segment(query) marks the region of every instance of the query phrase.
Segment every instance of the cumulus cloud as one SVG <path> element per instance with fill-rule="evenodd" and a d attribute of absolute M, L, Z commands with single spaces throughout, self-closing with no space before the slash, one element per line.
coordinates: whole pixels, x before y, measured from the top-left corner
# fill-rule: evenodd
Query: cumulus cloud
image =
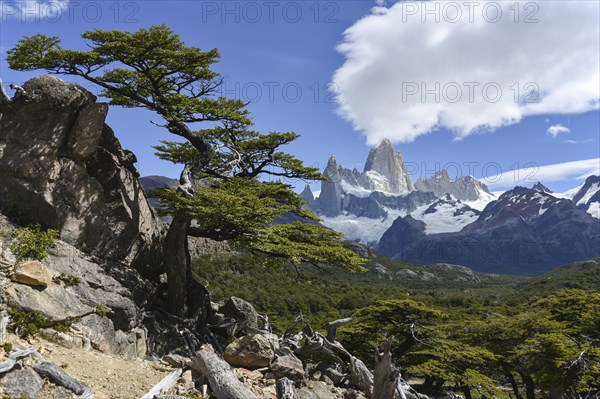
<path fill-rule="evenodd" d="M 554 138 L 555 138 L 560 134 L 568 134 L 570 133 L 570 129 L 559 124 L 555 125 L 553 125 L 548 128 L 546 133 Z"/>
<path fill-rule="evenodd" d="M 492 176 L 485 177 L 481 180 L 493 190 L 507 189 L 519 185 L 529 185 L 541 180 L 544 184 L 576 179 L 583 179 L 591 175 L 600 175 L 600 158 L 593 158 L 595 159 L 582 160 L 541 166 L 531 163 L 518 170 L 512 170 Z"/>
<path fill-rule="evenodd" d="M 20 20 L 23 22 L 38 22 L 43 20 L 56 21 L 69 8 L 69 0 L 24 0 L 12 2 L 0 2 L 0 19 L 3 23 L 9 20 Z"/>
<path fill-rule="evenodd" d="M 398 2 L 388 7 L 376 6 L 368 14 L 346 30 L 337 50 L 345 56 L 345 62 L 334 75 L 339 114 L 351 122 L 355 129 L 364 133 L 369 144 L 374 144 L 386 137 L 396 142 L 408 142 L 442 127 L 453 131 L 458 139 L 480 131 L 491 130 L 519 122 L 524 116 L 544 114 L 576 114 L 600 108 L 600 62 L 597 54 L 600 43 L 600 26 L 597 19 L 600 3 L 587 1 L 505 2 L 484 1 L 470 2 L 432 1 L 422 2 Z"/>

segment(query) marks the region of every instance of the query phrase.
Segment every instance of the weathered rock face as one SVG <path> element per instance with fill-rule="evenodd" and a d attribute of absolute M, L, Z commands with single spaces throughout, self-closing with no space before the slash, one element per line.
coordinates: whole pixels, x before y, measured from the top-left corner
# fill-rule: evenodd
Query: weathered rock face
<path fill-rule="evenodd" d="M 345 211 L 352 213 L 348 208 L 348 201 L 354 198 L 367 198 L 371 194 L 377 192 L 378 194 L 385 193 L 394 196 L 408 193 L 413 190 L 413 185 L 400 152 L 395 151 L 392 144 L 389 140 L 384 140 L 370 151 L 368 158 L 365 164 L 364 171 L 360 172 L 356 169 L 351 170 L 338 165 L 334 155 L 330 158 L 323 174 L 329 180 L 321 182 L 321 192 L 318 198 L 313 201 L 307 200 L 309 208 L 323 216 L 334 217 Z M 303 198 L 309 195 L 303 193 Z"/>
<path fill-rule="evenodd" d="M 28 220 L 60 231 L 61 239 L 75 246 L 88 248 L 101 257 L 131 264 L 147 276 L 159 273 L 160 263 L 157 255 L 160 230 L 157 219 L 138 180 L 138 174 L 133 164 L 137 161 L 133 154 L 122 149 L 112 130 L 104 122 L 108 109 L 107 104 L 96 103 L 96 97 L 80 86 L 66 83 L 53 76 L 42 76 L 31 79 L 23 85 L 28 95 L 18 97 L 0 107 L 0 177 L 0 209 L 27 216 Z"/>
<path fill-rule="evenodd" d="M 438 197 L 442 197 L 447 193 L 462 201 L 473 201 L 478 199 L 482 193 L 490 194 L 487 186 L 471 176 L 460 176 L 455 179 L 451 179 L 446 168 L 427 179 L 419 178 L 415 183 L 415 189 L 421 191 L 427 192 L 428 191 L 432 192 Z"/>
<path fill-rule="evenodd" d="M 389 140 L 384 140 L 370 151 L 364 170 L 365 174 L 369 175 L 369 172 L 374 172 L 386 179 L 379 183 L 375 177 L 373 180 L 375 185 L 374 190 L 381 191 L 397 194 L 407 193 L 413 189 L 412 183 L 401 154 L 395 151 L 392 144 Z"/>
<path fill-rule="evenodd" d="M 11 269 L 19 270 L 23 268 L 23 264 L 15 265 L 16 259 L 10 250 L 11 236 L 17 227 L 0 214 L 0 308 L 8 304 L 14 309 L 26 313 L 37 312 L 44 318 L 41 327 L 49 327 L 42 330 L 44 336 L 64 346 L 80 348 L 85 346 L 86 342 L 96 349 L 109 354 L 116 354 L 130 358 L 143 357 L 146 352 L 146 333 L 139 327 L 142 313 L 139 307 L 154 294 L 156 285 L 140 277 L 136 271 L 119 264 L 99 264 L 91 257 L 62 241 L 57 241 L 55 247 L 48 249 L 49 256 L 40 262 L 28 262 L 37 268 L 44 269 L 47 285 L 34 287 L 14 279 L 15 272 Z M 58 333 L 50 328 L 60 323 L 70 323 L 76 320 L 74 327 L 78 334 Z M 12 275 L 12 281 L 7 278 L 8 273 Z"/>

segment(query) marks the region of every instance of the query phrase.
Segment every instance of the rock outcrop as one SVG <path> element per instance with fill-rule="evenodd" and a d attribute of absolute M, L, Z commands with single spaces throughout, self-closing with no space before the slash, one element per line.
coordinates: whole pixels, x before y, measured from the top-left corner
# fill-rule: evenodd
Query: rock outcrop
<path fill-rule="evenodd" d="M 395 151 L 389 140 L 384 140 L 374 148 L 370 152 L 362 173 L 355 169 L 351 170 L 338 165 L 335 155 L 331 157 L 323 173 L 328 180 L 322 182 L 320 195 L 314 202 L 308 201 L 311 209 L 326 217 L 334 217 L 345 211 L 350 198 L 366 198 L 373 192 L 384 193 L 389 196 L 395 196 L 409 193 L 413 190 L 413 186 L 401 154 Z"/>
<path fill-rule="evenodd" d="M 104 123 L 108 110 L 107 103 L 96 103 L 96 97 L 79 85 L 66 83 L 54 76 L 40 76 L 28 81 L 22 86 L 27 94 L 15 97 L 12 102 L 2 104 L 0 110 L 0 177 L 0 207 L 5 213 L 23 218 L 23 225 L 32 222 L 59 230 L 62 240 L 77 247 L 88 249 L 103 258 L 132 265 L 146 276 L 157 276 L 160 266 L 158 260 L 160 229 L 157 219 L 138 180 L 138 173 L 134 166 L 136 159 L 132 153 L 123 149 L 111 129 Z"/>
<path fill-rule="evenodd" d="M 48 249 L 49 256 L 40 261 L 19 262 L 9 248 L 13 239 L 11 236 L 17 226 L 0 214 L 0 306 L 4 307 L 8 304 L 13 311 L 38 315 L 37 326 L 45 337 L 64 346 L 83 349 L 87 344 L 104 353 L 118 355 L 130 358 L 143 357 L 146 353 L 146 333 L 140 326 L 143 313 L 140 307 L 156 291 L 156 284 L 141 278 L 137 272 L 120 264 L 113 265 L 96 263 L 98 259 L 85 254 L 64 241 L 57 241 L 54 247 Z M 30 270 L 43 270 L 43 275 L 48 277 L 46 286 L 33 286 L 32 281 L 14 278 L 15 272 L 25 269 Z M 57 326 L 63 326 L 60 332 L 51 329 Z M 63 331 L 65 326 L 69 331 Z M 11 282 L 9 275 L 13 277 Z"/>
<path fill-rule="evenodd" d="M 451 179 L 446 169 L 437 172 L 431 177 L 426 179 L 420 178 L 415 182 L 415 189 L 421 191 L 429 191 L 434 193 L 438 197 L 442 197 L 447 193 L 462 201 L 474 201 L 479 199 L 482 193 L 490 194 L 487 186 L 471 176 L 460 176 L 455 179 Z"/>

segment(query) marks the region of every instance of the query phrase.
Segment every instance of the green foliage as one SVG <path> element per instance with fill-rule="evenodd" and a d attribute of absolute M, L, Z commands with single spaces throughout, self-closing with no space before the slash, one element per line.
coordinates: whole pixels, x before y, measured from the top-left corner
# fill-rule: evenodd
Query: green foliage
<path fill-rule="evenodd" d="M 157 113 L 165 122 L 163 126 L 172 134 L 185 138 L 184 142 L 164 141 L 156 147 L 158 158 L 185 165 L 190 179 L 187 195 L 173 189 L 158 189 L 153 195 L 160 199 L 166 213 L 184 212 L 200 222 L 194 234 L 219 240 L 229 240 L 236 245 L 295 264 L 302 262 L 329 263 L 358 270 L 364 262 L 356 255 L 342 246 L 337 235 L 315 226 L 280 227 L 271 225 L 275 219 L 287 213 L 315 221 L 316 216 L 302 209 L 302 200 L 287 184 L 266 182 L 264 176 L 290 179 L 313 180 L 323 179 L 317 168 L 304 166 L 301 160 L 280 149 L 300 137 L 294 132 L 271 132 L 264 134 L 251 129 L 252 123 L 245 102 L 218 96 L 223 79 L 210 68 L 220 57 L 216 49 L 204 52 L 195 47 L 186 46 L 176 34 L 163 24 L 134 32 L 95 30 L 82 35 L 88 46 L 86 51 L 64 49 L 58 38 L 39 34 L 24 38 L 8 51 L 7 60 L 11 68 L 19 70 L 44 69 L 53 73 L 77 76 L 103 87 L 102 95 L 110 99 L 110 104 L 128 107 L 143 107 Z M 210 128 L 191 130 L 200 122 L 212 122 Z"/>
<path fill-rule="evenodd" d="M 68 275 L 64 273 L 61 273 L 56 279 L 64 282 L 66 286 L 74 286 L 80 283 L 81 283 L 81 279 L 79 277 L 71 275 Z"/>
<path fill-rule="evenodd" d="M 23 312 L 9 307 L 8 311 L 11 318 L 9 327 L 17 334 L 23 337 L 32 336 L 38 333 L 39 329 L 48 325 L 47 319 L 38 311 L 30 312 Z"/>
<path fill-rule="evenodd" d="M 285 330 L 300 311 L 314 327 L 323 328 L 326 322 L 342 317 L 355 316 L 354 321 L 338 331 L 338 341 L 372 367 L 373 349 L 380 345 L 384 337 L 392 338 L 394 358 L 406 378 L 421 379 L 425 382 L 416 389 L 438 396 L 442 390 L 454 389 L 463 396 L 467 390 L 473 398 L 493 397 L 504 398 L 512 389 L 508 379 L 514 378 L 521 395 L 525 396 L 524 377 L 530 378 L 541 397 L 548 397 L 551 393 L 571 397 L 588 392 L 600 392 L 600 357 L 598 288 L 587 290 L 560 290 L 523 300 L 524 288 L 530 285 L 519 278 L 478 275 L 478 280 L 466 281 L 460 271 L 413 265 L 405 265 L 376 257 L 368 264 L 366 273 L 351 273 L 338 269 L 326 273 L 302 264 L 297 271 L 289 268 L 271 269 L 248 254 L 232 253 L 207 256 L 194 260 L 194 275 L 201 283 L 208 282 L 211 295 L 216 301 L 234 295 L 251 301 L 259 312 L 268 314 L 277 333 Z M 433 277 L 428 280 L 398 278 L 406 267 L 417 273 L 428 271 Z M 383 264 L 398 280 L 382 279 L 374 270 L 375 263 Z"/>
<path fill-rule="evenodd" d="M 102 317 L 104 317 L 111 313 L 111 309 L 105 305 L 101 304 L 97 304 L 99 305 L 96 305 L 95 312 L 96 314 Z"/>
<path fill-rule="evenodd" d="M 13 348 L 13 346 L 12 342 L 8 342 L 7 340 L 2 346 L 3 350 L 8 354 L 8 353 L 12 352 Z"/>
<path fill-rule="evenodd" d="M 57 230 L 50 229 L 46 231 L 42 231 L 40 225 L 36 224 L 25 228 L 19 229 L 14 232 L 13 237 L 15 240 L 11 245 L 11 250 L 17 257 L 19 261 L 27 259 L 41 260 L 47 257 L 48 255 L 47 249 L 55 246 L 55 242 L 59 235 Z"/>

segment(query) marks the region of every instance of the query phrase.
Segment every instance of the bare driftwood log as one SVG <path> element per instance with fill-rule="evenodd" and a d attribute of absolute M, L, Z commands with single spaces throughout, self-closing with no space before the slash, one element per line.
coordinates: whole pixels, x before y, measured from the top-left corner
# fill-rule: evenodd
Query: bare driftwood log
<path fill-rule="evenodd" d="M 0 363 L 0 373 L 5 373 L 13 369 L 16 363 L 16 361 L 24 357 L 33 356 L 37 358 L 42 361 L 44 360 L 42 356 L 34 349 L 30 348 L 32 349 L 27 349 L 13 352 L 9 355 L 8 359 Z"/>
<path fill-rule="evenodd" d="M 93 390 L 82 383 L 74 379 L 67 374 L 59 367 L 53 363 L 46 362 L 43 356 L 33 348 L 17 351 L 10 354 L 7 360 L 0 363 L 0 374 L 5 373 L 13 369 L 19 359 L 30 356 L 35 357 L 40 363 L 33 367 L 34 369 L 40 376 L 48 378 L 55 383 L 70 390 L 78 395 L 78 399 L 93 399 L 94 397 Z"/>
<path fill-rule="evenodd" d="M 291 347 L 299 347 L 295 352 L 300 358 L 309 358 L 314 356 L 320 358 L 324 357 L 341 366 L 343 371 L 349 375 L 350 382 L 357 388 L 369 396 L 371 392 L 374 382 L 373 375 L 363 362 L 351 354 L 338 342 L 334 339 L 330 340 L 318 332 L 314 332 L 305 321 L 302 333 L 295 336 L 291 336 L 291 331 L 289 328 L 283 338 L 285 344 Z M 348 319 L 343 319 L 328 323 L 328 338 L 334 338 L 337 328 L 352 321 Z M 302 338 L 306 336 L 306 342 L 301 346 L 298 345 Z M 294 326 L 304 319 L 300 316 L 295 320 Z"/>
<path fill-rule="evenodd" d="M 196 370 L 207 378 L 212 391 L 217 399 L 258 399 L 253 393 L 240 382 L 234 373 L 230 365 L 218 356 L 211 345 L 205 344 L 201 348 L 192 359 L 192 368 Z"/>
<path fill-rule="evenodd" d="M 172 387 L 173 387 L 182 373 L 182 369 L 179 369 L 166 376 L 140 399 L 154 399 L 155 395 L 158 395 L 167 391 Z"/>
<path fill-rule="evenodd" d="M 34 369 L 40 376 L 45 377 L 52 381 L 57 385 L 61 386 L 79 395 L 78 399 L 93 399 L 94 395 L 92 389 L 71 377 L 60 368 L 56 364 L 44 361 L 34 366 Z"/>
<path fill-rule="evenodd" d="M 293 382 L 287 378 L 283 377 L 283 378 L 277 380 L 277 391 L 279 399 L 294 399 L 295 393 L 295 388 Z"/>
<path fill-rule="evenodd" d="M 349 318 L 340 319 L 327 323 L 326 326 L 327 334 L 327 338 L 329 342 L 335 342 L 336 333 L 338 328 L 343 326 L 351 322 L 354 319 L 351 317 Z"/>
<path fill-rule="evenodd" d="M 391 354 L 391 339 L 386 339 L 383 345 L 382 352 L 377 351 L 375 356 L 376 366 L 374 372 L 374 382 L 372 399 L 426 399 L 427 395 L 422 395 L 413 390 L 401 377 L 400 370 L 393 365 Z"/>

